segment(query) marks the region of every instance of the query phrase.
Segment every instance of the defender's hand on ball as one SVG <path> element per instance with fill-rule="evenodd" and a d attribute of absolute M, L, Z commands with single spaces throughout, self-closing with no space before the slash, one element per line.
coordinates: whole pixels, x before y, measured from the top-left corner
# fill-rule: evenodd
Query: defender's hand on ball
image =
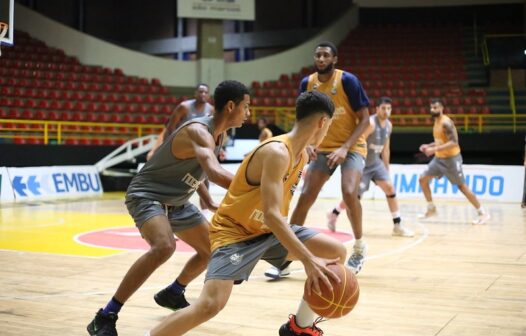
<path fill-rule="evenodd" d="M 341 279 L 332 271 L 326 265 L 338 263 L 339 258 L 330 259 L 326 259 L 313 256 L 313 257 L 303 262 L 307 276 L 306 284 L 306 288 L 308 295 L 311 295 L 312 291 L 316 293 L 321 293 L 320 285 L 320 281 L 324 283 L 326 287 L 332 291 L 332 286 L 329 277 L 333 279 L 335 282 L 340 283 Z"/>

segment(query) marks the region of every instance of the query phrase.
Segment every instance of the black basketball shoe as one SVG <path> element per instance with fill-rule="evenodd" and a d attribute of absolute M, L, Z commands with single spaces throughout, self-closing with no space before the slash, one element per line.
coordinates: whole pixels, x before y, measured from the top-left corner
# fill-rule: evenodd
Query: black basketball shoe
<path fill-rule="evenodd" d="M 87 329 L 88 333 L 92 336 L 117 336 L 118 334 L 116 328 L 116 322 L 118 318 L 117 314 L 113 313 L 109 313 L 106 317 L 102 313 L 102 309 L 100 309 L 91 323 L 88 324 Z"/>
<path fill-rule="evenodd" d="M 184 292 L 179 295 L 172 292 L 169 288 L 166 288 L 154 295 L 154 299 L 158 305 L 175 311 L 186 307 L 190 305 L 185 298 Z"/>

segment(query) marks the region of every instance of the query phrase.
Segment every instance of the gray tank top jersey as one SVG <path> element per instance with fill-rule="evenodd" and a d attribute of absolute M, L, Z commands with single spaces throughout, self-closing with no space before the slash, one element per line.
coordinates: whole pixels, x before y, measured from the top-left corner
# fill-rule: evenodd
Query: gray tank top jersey
<path fill-rule="evenodd" d="M 380 155 L 388 138 L 389 138 L 392 128 L 392 126 L 389 120 L 386 120 L 384 128 L 382 128 L 378 119 L 377 116 L 374 116 L 375 128 L 373 132 L 368 136 L 367 140 L 367 147 L 368 149 L 366 161 L 366 166 L 372 165 L 380 159 Z"/>
<path fill-rule="evenodd" d="M 187 115 L 183 118 L 181 120 L 178 124 L 176 128 L 180 127 L 181 125 L 190 120 L 197 118 L 203 117 L 210 116 L 213 106 L 206 102 L 203 111 L 201 112 L 196 110 L 195 103 L 196 101 L 197 100 L 193 99 L 189 101 L 187 105 L 189 109 Z"/>
<path fill-rule="evenodd" d="M 142 169 L 132 180 L 127 191 L 127 197 L 136 197 L 159 201 L 164 204 L 177 206 L 182 205 L 187 202 L 205 178 L 205 173 L 196 158 L 186 159 L 179 159 L 174 156 L 171 151 L 171 143 L 176 134 L 180 131 L 181 127 L 173 133 L 170 136 L 160 147 L 150 161 L 146 162 Z M 209 132 L 213 135 L 213 117 L 203 117 L 194 119 L 187 122 L 184 126 L 191 123 L 200 123 L 207 126 Z M 222 135 L 219 144 L 215 149 L 215 154 L 218 155 L 223 141 Z"/>

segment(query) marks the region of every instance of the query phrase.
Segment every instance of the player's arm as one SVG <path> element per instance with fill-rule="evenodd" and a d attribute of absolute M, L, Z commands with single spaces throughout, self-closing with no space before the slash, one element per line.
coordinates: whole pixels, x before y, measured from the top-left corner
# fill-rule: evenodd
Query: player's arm
<path fill-rule="evenodd" d="M 214 202 L 205 183 L 201 183 L 197 191 L 198 194 L 201 199 L 206 204 L 207 208 L 211 210 L 212 211 L 216 211 L 218 207 L 218 204 Z"/>
<path fill-rule="evenodd" d="M 146 158 L 148 162 L 154 154 L 164 141 L 166 130 L 164 127 L 163 129 L 159 135 L 158 136 L 156 141 L 153 145 L 152 149 L 148 152 Z"/>
<path fill-rule="evenodd" d="M 171 134 L 175 129 L 181 120 L 187 115 L 189 110 L 187 106 L 185 104 L 181 103 L 174 109 L 166 126 L 166 128 L 168 132 L 168 134 Z"/>
<path fill-rule="evenodd" d="M 231 173 L 222 168 L 214 152 L 215 146 L 215 142 L 211 134 L 210 134 L 205 126 L 199 123 L 193 123 L 187 126 L 187 134 L 196 158 L 199 163 L 208 177 L 210 181 L 226 189 L 228 189 L 233 177 Z"/>
<path fill-rule="evenodd" d="M 384 145 L 381 155 L 382 160 L 387 170 L 389 170 L 390 160 L 390 137 L 388 137 Z"/>
<path fill-rule="evenodd" d="M 319 284 L 322 280 L 328 288 L 332 288 L 327 276 L 330 276 L 337 280 L 337 276 L 326 267 L 327 264 L 338 262 L 338 259 L 330 260 L 319 258 L 313 255 L 297 237 L 286 222 L 280 211 L 283 203 L 283 178 L 288 168 L 290 159 L 287 150 L 283 144 L 277 143 L 271 143 L 260 149 L 256 155 L 260 156 L 261 168 L 261 175 L 260 184 L 265 224 L 271 229 L 273 233 L 291 255 L 298 259 L 304 264 L 307 275 L 308 290 L 313 290 L 319 292 Z"/>

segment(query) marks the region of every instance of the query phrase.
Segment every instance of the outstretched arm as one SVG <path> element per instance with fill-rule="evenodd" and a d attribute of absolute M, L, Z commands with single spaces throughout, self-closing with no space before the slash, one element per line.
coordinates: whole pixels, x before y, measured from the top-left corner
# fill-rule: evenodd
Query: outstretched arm
<path fill-rule="evenodd" d="M 210 181 L 228 190 L 228 188 L 233 178 L 233 175 L 222 167 L 221 166 L 214 152 L 215 146 L 215 142 L 211 134 L 210 134 L 205 126 L 199 123 L 194 123 L 187 126 L 187 134 L 196 158 L 208 177 Z"/>

